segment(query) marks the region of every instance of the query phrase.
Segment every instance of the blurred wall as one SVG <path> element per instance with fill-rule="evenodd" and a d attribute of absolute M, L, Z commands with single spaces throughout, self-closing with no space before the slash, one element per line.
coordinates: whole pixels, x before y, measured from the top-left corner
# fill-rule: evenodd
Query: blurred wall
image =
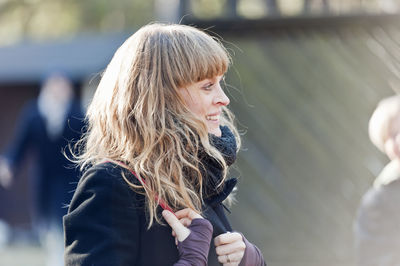
<path fill-rule="evenodd" d="M 10 189 L 5 189 L 0 186 L 0 219 L 3 219 L 12 225 L 28 229 L 30 229 L 32 192 L 31 189 L 31 180 L 27 177 L 27 173 L 31 167 L 28 157 L 19 172 Z M 0 90 L 1 94 L 0 101 L 0 150 L 2 154 L 7 149 L 9 141 L 13 140 L 17 119 L 22 108 L 25 103 L 37 96 L 39 89 L 38 84 L 32 83 L 28 83 L 20 84 L 16 83 L 10 84 L 0 84 Z"/>
<path fill-rule="evenodd" d="M 236 230 L 242 231 L 261 248 L 270 265 L 316 265 L 354 265 L 352 224 L 362 195 L 388 160 L 369 141 L 367 131 L 369 118 L 379 100 L 393 94 L 400 84 L 397 64 L 400 39 L 400 28 L 394 24 L 368 24 L 349 23 L 326 26 L 321 21 L 313 26 L 287 26 L 271 30 L 241 25 L 241 33 L 229 30 L 219 31 L 233 55 L 233 65 L 227 75 L 228 90 L 231 98 L 231 105 L 242 129 L 244 144 L 237 165 L 239 170 L 231 172 L 233 176 L 240 176 L 238 203 L 233 207 L 232 216 Z"/>

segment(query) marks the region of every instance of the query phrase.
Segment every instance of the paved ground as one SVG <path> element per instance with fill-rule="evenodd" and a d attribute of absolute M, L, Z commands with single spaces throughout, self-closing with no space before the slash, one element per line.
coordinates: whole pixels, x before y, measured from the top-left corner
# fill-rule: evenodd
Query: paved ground
<path fill-rule="evenodd" d="M 0 247 L 0 266 L 41 266 L 45 265 L 44 258 L 44 254 L 42 249 L 38 246 L 31 245 L 25 244 L 16 244 L 10 246 Z"/>

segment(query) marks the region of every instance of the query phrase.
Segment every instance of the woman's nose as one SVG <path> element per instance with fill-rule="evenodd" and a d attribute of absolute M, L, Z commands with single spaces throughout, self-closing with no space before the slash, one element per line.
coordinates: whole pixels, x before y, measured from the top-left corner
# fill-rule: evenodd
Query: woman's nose
<path fill-rule="evenodd" d="M 230 101 L 226 94 L 225 93 L 220 85 L 218 87 L 217 93 L 214 99 L 214 103 L 217 104 L 224 106 L 225 106 L 229 105 Z"/>

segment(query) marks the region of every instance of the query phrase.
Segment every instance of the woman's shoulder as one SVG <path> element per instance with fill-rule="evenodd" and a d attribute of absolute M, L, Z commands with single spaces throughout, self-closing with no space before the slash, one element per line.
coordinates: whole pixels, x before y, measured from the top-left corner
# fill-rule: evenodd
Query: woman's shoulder
<path fill-rule="evenodd" d="M 65 260 L 67 265 L 134 265 L 137 258 L 139 247 L 139 230 L 143 227 L 144 207 L 144 197 L 140 194 L 133 191 L 123 177 L 126 173 L 124 169 L 111 163 L 104 163 L 92 167 L 91 169 L 87 170 L 81 179 L 75 192 L 67 213 L 63 218 L 65 239 Z"/>
<path fill-rule="evenodd" d="M 93 182 L 91 181 L 95 180 L 95 182 L 105 183 L 109 185 L 123 185 L 124 187 L 128 185 L 127 180 L 136 185 L 140 185 L 139 181 L 135 177 L 132 172 L 118 164 L 111 162 L 107 161 L 102 163 L 97 164 L 88 169 L 83 175 L 80 180 L 78 186 L 82 183 Z"/>
<path fill-rule="evenodd" d="M 139 202 L 141 195 L 135 192 L 128 183 L 127 180 L 136 185 L 140 184 L 129 170 L 125 169 L 125 168 L 111 162 L 106 162 L 93 166 L 85 172 L 79 181 L 71 203 L 70 208 L 83 203 L 80 201 L 87 201 L 98 200 L 112 202 L 118 201 L 120 198 L 122 202 L 131 199 L 128 201 Z"/>

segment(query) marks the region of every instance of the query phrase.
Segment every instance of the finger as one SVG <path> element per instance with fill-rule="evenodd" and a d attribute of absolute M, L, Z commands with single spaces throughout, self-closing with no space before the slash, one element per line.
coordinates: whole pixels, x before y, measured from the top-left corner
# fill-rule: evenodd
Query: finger
<path fill-rule="evenodd" d="M 190 232 L 191 231 L 184 226 L 183 226 L 178 219 L 172 212 L 165 210 L 162 213 L 163 216 L 166 221 L 171 227 L 175 232 L 178 240 L 182 242 L 183 241 L 189 236 Z"/>
<path fill-rule="evenodd" d="M 219 246 L 224 244 L 228 244 L 239 240 L 243 241 L 242 235 L 236 232 L 228 232 L 215 237 L 214 242 L 215 246 Z"/>
<path fill-rule="evenodd" d="M 188 208 L 178 211 L 175 213 L 178 218 L 182 218 L 186 217 L 192 220 L 198 218 L 203 218 L 202 216 L 193 210 L 189 208 Z"/>
<path fill-rule="evenodd" d="M 244 251 L 240 251 L 242 252 L 238 252 L 232 253 L 228 255 L 222 255 L 224 256 L 228 256 L 229 260 L 229 262 L 234 263 L 240 263 L 244 255 Z"/>
<path fill-rule="evenodd" d="M 243 254 L 239 253 L 231 253 L 233 254 L 218 256 L 218 261 L 224 265 L 239 265 L 243 257 L 244 253 Z"/>
<path fill-rule="evenodd" d="M 185 227 L 189 227 L 192 221 L 192 220 L 187 218 L 183 218 L 179 220 Z"/>
<path fill-rule="evenodd" d="M 179 219 L 186 217 L 188 217 L 190 210 L 190 208 L 186 208 L 181 210 L 180 210 L 176 212 L 175 213 L 175 214 L 178 218 Z"/>
<path fill-rule="evenodd" d="M 238 265 L 239 263 L 240 262 L 234 261 L 232 260 L 230 256 L 224 255 L 222 256 L 218 256 L 218 259 L 219 263 L 223 264 L 224 265 Z"/>
<path fill-rule="evenodd" d="M 175 213 L 175 214 L 178 218 L 178 219 L 186 217 L 192 220 L 198 218 L 203 218 L 202 216 L 193 210 L 189 208 L 185 208 L 185 209 L 180 210 Z"/>
<path fill-rule="evenodd" d="M 218 258 L 218 262 L 222 264 L 224 264 L 228 263 L 228 259 L 226 255 L 224 255 L 216 257 Z"/>
<path fill-rule="evenodd" d="M 217 255 L 224 255 L 231 254 L 237 252 L 244 252 L 244 251 L 246 247 L 245 243 L 242 241 L 235 241 L 235 242 L 227 244 L 224 244 L 216 247 L 216 251 Z"/>
<path fill-rule="evenodd" d="M 222 265 L 224 266 L 237 266 L 240 264 L 236 262 L 232 263 L 226 263 Z"/>

